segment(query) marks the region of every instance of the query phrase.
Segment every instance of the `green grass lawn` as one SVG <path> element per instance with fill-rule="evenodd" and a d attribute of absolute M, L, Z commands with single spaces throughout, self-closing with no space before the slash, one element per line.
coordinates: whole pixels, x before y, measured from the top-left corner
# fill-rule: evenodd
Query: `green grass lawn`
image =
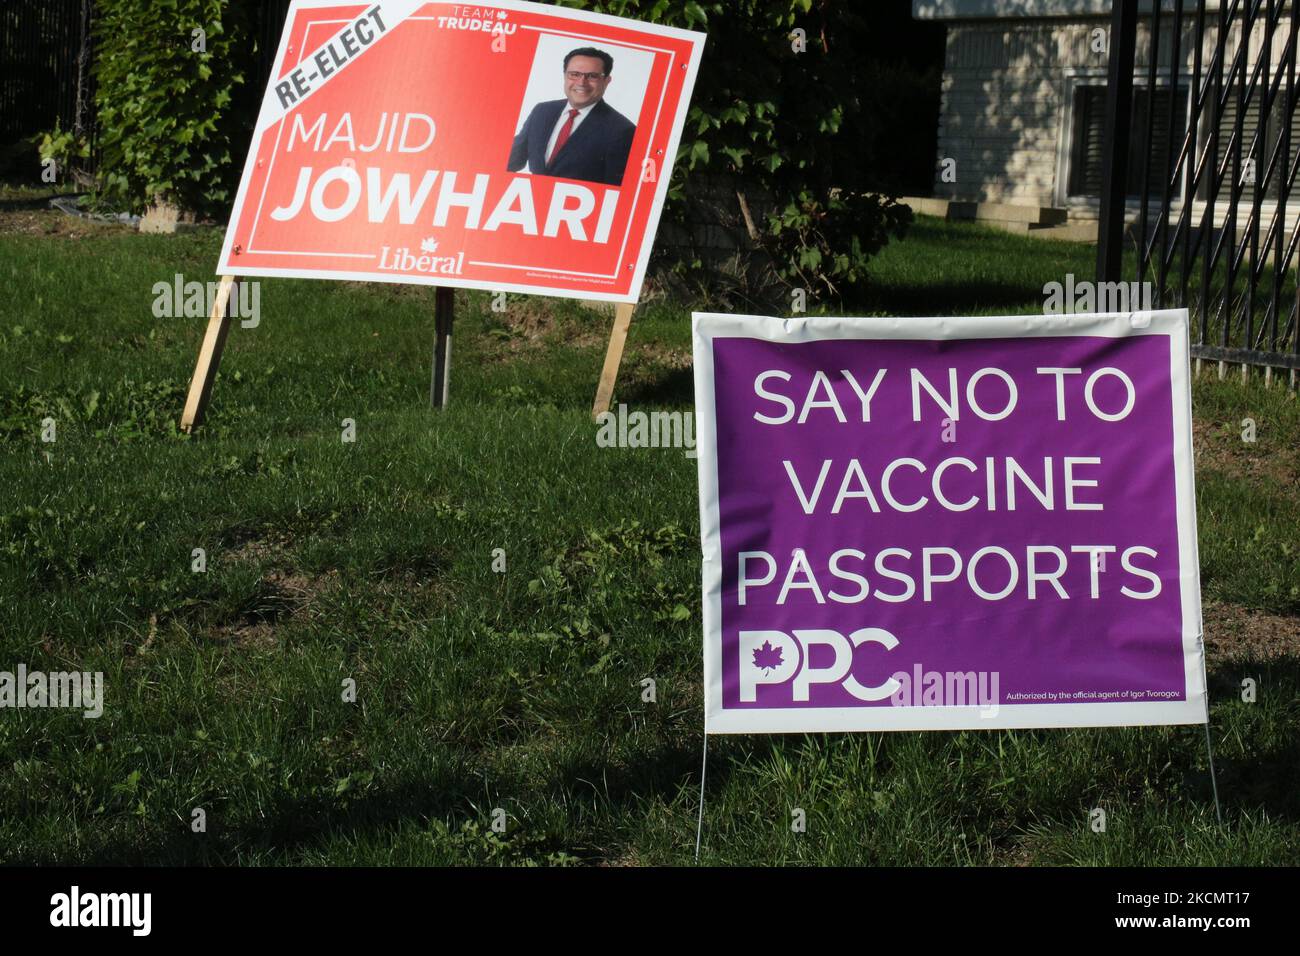
<path fill-rule="evenodd" d="M 232 330 L 207 427 L 192 439 L 175 431 L 205 319 L 153 317 L 154 282 L 210 278 L 221 240 L 215 231 L 163 237 L 64 223 L 34 212 L 0 235 L 0 668 L 103 670 L 108 688 L 102 719 L 56 710 L 0 711 L 0 861 L 9 863 L 512 864 L 683 864 L 693 861 L 702 738 L 700 572 L 695 461 L 672 449 L 597 449 L 589 411 L 610 320 L 566 301 L 511 297 L 506 314 L 492 313 L 487 295 L 459 293 L 450 409 L 427 409 L 434 293 L 418 287 L 262 280 L 260 327 Z M 1199 513 L 1215 752 L 1225 822 L 1215 823 L 1202 728 L 728 737 L 711 740 L 702 862 L 713 864 L 1288 864 L 1300 853 L 1300 404 L 1285 389 L 1203 379 L 1196 384 Z M 1094 250 L 924 219 L 877 259 L 870 311 L 903 314 L 1034 312 L 1046 281 L 1091 273 Z M 690 409 L 689 306 L 657 301 L 635 317 L 616 399 L 640 408 Z M 1242 678 L 1258 681 L 1258 702 L 1240 700 Z M 1091 808 L 1107 811 L 1106 833 L 1090 831 Z M 791 832 L 792 809 L 807 811 L 807 833 Z M 57 442 L 39 440 L 44 417 L 56 419 Z M 1258 423 L 1255 444 L 1239 439 L 1245 417 Z M 192 549 L 206 549 L 207 572 L 192 572 Z M 643 678 L 656 680 L 657 702 L 642 702 Z M 206 811 L 207 832 L 192 832 L 193 809 Z M 355 420 L 356 442 L 341 441 L 343 418 Z M 504 835 L 490 828 L 497 807 L 507 815 Z M 343 701 L 344 680 L 355 680 L 357 702 Z M 496 548 L 505 550 L 506 573 L 492 570 Z"/>

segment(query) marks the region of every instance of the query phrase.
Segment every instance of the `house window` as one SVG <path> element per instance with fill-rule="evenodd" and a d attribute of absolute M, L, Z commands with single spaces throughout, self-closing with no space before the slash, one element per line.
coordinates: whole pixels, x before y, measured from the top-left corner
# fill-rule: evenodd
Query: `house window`
<path fill-rule="evenodd" d="M 1284 136 L 1286 85 L 1284 81 L 1279 88 L 1268 118 L 1266 134 L 1257 141 L 1264 93 L 1263 85 L 1242 91 L 1238 85 L 1230 89 L 1219 120 L 1215 170 L 1226 163 L 1225 178 L 1218 198 L 1227 199 L 1234 171 L 1233 151 L 1229 151 L 1229 142 L 1236 125 L 1238 110 L 1238 94 L 1242 96 L 1242 119 L 1241 142 L 1243 197 L 1253 196 L 1253 181 L 1263 179 L 1270 158 Z M 1287 164 L 1274 171 L 1265 195 L 1274 198 L 1280 195 L 1281 186 L 1300 149 L 1300 127 L 1294 123 L 1295 116 L 1300 116 L 1300 97 L 1290 124 L 1289 155 L 1278 162 Z M 1211 128 L 1209 121 L 1201 124 L 1201 148 L 1208 151 Z M 1212 186 L 1211 171 L 1207 171 L 1203 178 L 1201 198 L 1209 198 Z M 1249 162 L 1251 143 L 1255 144 L 1253 178 Z M 1207 112 L 1210 116 L 1216 105 L 1207 103 Z"/>
<path fill-rule="evenodd" d="M 1186 129 L 1187 89 L 1181 88 L 1175 90 L 1135 86 L 1128 148 L 1127 197 L 1141 198 L 1145 132 L 1149 116 L 1152 123 L 1152 145 L 1147 179 L 1152 199 L 1163 194 L 1171 149 L 1179 150 Z M 1074 93 L 1072 152 L 1070 158 L 1069 197 L 1100 198 L 1101 193 L 1107 89 L 1103 86 L 1078 86 Z M 1171 96 L 1176 96 L 1174 125 L 1171 129 L 1169 115 Z"/>

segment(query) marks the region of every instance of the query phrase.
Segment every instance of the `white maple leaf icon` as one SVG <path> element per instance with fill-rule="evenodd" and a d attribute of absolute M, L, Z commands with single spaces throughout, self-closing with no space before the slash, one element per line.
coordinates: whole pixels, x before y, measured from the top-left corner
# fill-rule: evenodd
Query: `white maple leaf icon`
<path fill-rule="evenodd" d="M 503 10 L 498 10 L 496 14 L 497 19 L 507 19 L 508 15 L 507 11 Z"/>
<path fill-rule="evenodd" d="M 438 245 L 438 241 L 432 237 L 421 240 L 420 251 L 426 253 L 431 253 L 436 252 Z"/>

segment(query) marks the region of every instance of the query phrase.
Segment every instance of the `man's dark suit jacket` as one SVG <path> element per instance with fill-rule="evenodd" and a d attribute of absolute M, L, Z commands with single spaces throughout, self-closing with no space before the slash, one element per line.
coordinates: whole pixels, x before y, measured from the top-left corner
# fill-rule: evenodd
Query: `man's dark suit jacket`
<path fill-rule="evenodd" d="M 507 170 L 517 173 L 526 163 L 531 173 L 619 186 L 622 182 L 636 126 L 602 99 L 591 110 L 571 135 L 550 166 L 546 166 L 546 147 L 560 115 L 570 107 L 566 99 L 538 103 L 513 141 Z"/>

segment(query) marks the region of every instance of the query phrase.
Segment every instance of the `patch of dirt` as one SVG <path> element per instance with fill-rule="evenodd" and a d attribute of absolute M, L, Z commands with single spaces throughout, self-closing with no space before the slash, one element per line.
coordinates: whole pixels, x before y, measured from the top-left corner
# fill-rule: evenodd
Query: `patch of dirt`
<path fill-rule="evenodd" d="M 267 651 L 273 649 L 277 644 L 274 625 L 265 623 L 230 625 L 218 628 L 214 634 L 215 639 L 221 643 L 227 643 L 239 648 L 247 650 Z"/>
<path fill-rule="evenodd" d="M 221 560 L 236 563 L 247 563 L 264 561 L 283 556 L 293 539 L 287 534 L 282 532 L 269 532 L 260 537 L 248 538 L 236 547 L 224 553 Z"/>
<path fill-rule="evenodd" d="M 55 236 L 70 239 L 76 239 L 113 233 L 136 232 L 133 226 L 117 223 L 107 223 L 75 217 L 50 208 L 13 208 L 0 205 L 0 235 Z"/>
<path fill-rule="evenodd" d="M 590 327 L 566 320 L 557 320 L 550 305 L 546 300 L 535 297 L 511 300 L 505 313 L 487 313 L 489 324 L 497 327 L 489 329 L 485 337 L 490 355 L 498 360 L 512 358 L 526 351 L 534 351 L 551 337 L 562 333 L 565 347 L 578 348 L 603 347 L 608 339 L 608 330 L 612 320 L 612 314 L 594 313 Z"/>
<path fill-rule="evenodd" d="M 1224 440 L 1221 423 L 1212 423 L 1206 420 L 1194 417 L 1192 422 L 1194 459 L 1197 466 L 1207 465 L 1216 469 L 1226 471 L 1232 470 L 1233 459 Z"/>
<path fill-rule="evenodd" d="M 227 642 L 241 649 L 269 650 L 278 644 L 278 629 L 288 621 L 308 612 L 316 598 L 330 588 L 337 579 L 337 571 L 331 570 L 323 575 L 313 576 L 279 570 L 274 570 L 263 577 L 255 605 L 244 613 L 241 619 L 218 627 L 213 632 L 213 637 L 220 642 Z"/>
<path fill-rule="evenodd" d="M 267 532 L 255 537 L 250 537 L 219 556 L 221 563 L 271 565 L 271 569 L 263 573 L 254 602 L 239 618 L 217 627 L 210 634 L 217 640 L 240 648 L 266 650 L 276 646 L 278 639 L 277 631 L 286 622 L 309 611 L 312 605 L 320 595 L 336 584 L 339 572 L 332 570 L 320 575 L 309 575 L 288 567 L 287 553 L 293 538 L 285 532 Z"/>
<path fill-rule="evenodd" d="M 629 848 L 617 856 L 596 861 L 594 865 L 598 868 L 638 868 L 645 865 L 635 848 Z"/>
<path fill-rule="evenodd" d="M 534 344 L 554 332 L 558 324 L 547 303 L 531 296 L 530 298 L 508 304 L 506 312 L 501 314 L 512 335 L 523 340 L 528 344 Z"/>
<path fill-rule="evenodd" d="M 1219 422 L 1193 418 L 1193 448 L 1197 468 L 1206 467 L 1237 477 L 1247 478 L 1253 481 L 1286 487 L 1300 486 L 1300 458 L 1293 450 L 1271 448 L 1256 431 L 1257 439 L 1254 443 L 1243 440 L 1241 422 Z"/>
<path fill-rule="evenodd" d="M 1031 835 L 1019 834 L 1010 839 L 1009 843 L 995 848 L 992 864 L 997 866 L 1014 867 L 1029 867 L 1035 865 L 1036 860 Z"/>
<path fill-rule="evenodd" d="M 1254 661 L 1268 660 L 1288 655 L 1300 656 L 1300 618 L 1279 616 L 1234 605 L 1210 601 L 1203 603 L 1204 639 L 1208 665 L 1248 659 Z"/>
<path fill-rule="evenodd" d="M 675 370 L 689 368 L 693 365 L 693 356 L 689 348 L 675 348 L 659 344 L 647 343 L 638 345 L 635 349 L 630 349 L 625 357 L 628 361 L 637 363 L 648 367 L 653 366 Z"/>

